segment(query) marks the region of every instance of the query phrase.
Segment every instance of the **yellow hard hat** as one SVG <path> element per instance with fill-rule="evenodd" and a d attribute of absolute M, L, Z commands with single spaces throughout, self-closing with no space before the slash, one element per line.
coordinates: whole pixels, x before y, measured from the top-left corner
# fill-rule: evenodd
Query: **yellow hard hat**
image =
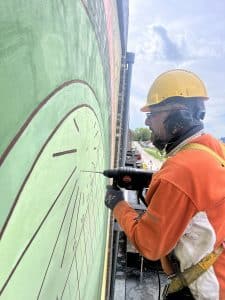
<path fill-rule="evenodd" d="M 206 88 L 204 84 L 200 78 L 195 74 L 189 71 L 180 69 L 174 69 L 176 70 L 171 70 L 164 73 L 157 77 L 153 83 L 148 93 L 147 99 L 147 103 L 140 110 L 144 112 L 150 111 L 150 106 L 158 104 L 162 102 L 171 97 L 175 97 L 188 98 L 202 98 L 203 101 L 208 99 Z"/>

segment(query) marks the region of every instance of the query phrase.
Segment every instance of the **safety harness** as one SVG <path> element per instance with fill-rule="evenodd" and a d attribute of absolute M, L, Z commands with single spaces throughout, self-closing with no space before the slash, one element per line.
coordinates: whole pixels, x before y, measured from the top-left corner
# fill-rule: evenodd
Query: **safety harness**
<path fill-rule="evenodd" d="M 163 294 L 165 295 L 176 292 L 188 286 L 193 282 L 205 272 L 213 265 L 225 248 L 225 242 L 223 242 L 218 248 L 207 255 L 203 258 L 196 264 L 190 267 L 183 272 L 182 272 L 169 276 L 168 283 L 165 288 Z M 180 151 L 185 150 L 191 149 L 198 150 L 202 150 L 207 152 L 213 156 L 225 168 L 225 160 L 221 157 L 218 154 L 208 147 L 204 145 L 196 143 L 188 143 L 181 148 Z M 221 144 L 224 155 L 225 155 L 225 145 Z"/>

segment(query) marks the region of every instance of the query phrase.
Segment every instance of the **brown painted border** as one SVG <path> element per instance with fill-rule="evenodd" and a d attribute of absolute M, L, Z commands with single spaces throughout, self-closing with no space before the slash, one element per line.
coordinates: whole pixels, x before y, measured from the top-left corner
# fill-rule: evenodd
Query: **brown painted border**
<path fill-rule="evenodd" d="M 49 94 L 33 111 L 27 119 L 11 141 L 8 146 L 0 157 L 0 168 L 9 153 L 12 149 L 15 144 L 26 128 L 34 117 L 45 104 L 56 94 L 60 91 L 67 86 L 71 85 L 75 83 L 80 83 L 85 85 L 88 86 L 94 95 L 97 101 L 99 102 L 97 98 L 96 94 L 94 90 L 86 81 L 77 79 L 73 79 L 75 80 L 72 80 L 65 82 L 58 87 Z"/>

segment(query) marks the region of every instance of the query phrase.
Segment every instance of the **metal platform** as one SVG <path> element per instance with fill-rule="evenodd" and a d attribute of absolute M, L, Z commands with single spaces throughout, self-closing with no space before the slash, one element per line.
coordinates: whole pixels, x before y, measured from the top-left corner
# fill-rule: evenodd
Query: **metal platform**
<path fill-rule="evenodd" d="M 127 278 L 117 278 L 115 288 L 114 300 L 156 300 L 160 299 L 159 296 L 159 291 L 160 293 L 160 298 L 166 281 L 166 277 L 163 273 L 159 273 L 160 282 L 160 292 L 159 290 L 159 280 L 157 274 L 153 271 L 147 272 L 149 273 L 144 272 L 142 281 L 139 275 L 134 273 L 127 276 Z"/>

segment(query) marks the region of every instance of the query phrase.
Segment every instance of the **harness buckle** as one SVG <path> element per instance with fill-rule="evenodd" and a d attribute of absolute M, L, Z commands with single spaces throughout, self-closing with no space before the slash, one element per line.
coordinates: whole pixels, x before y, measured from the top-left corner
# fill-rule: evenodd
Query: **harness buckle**
<path fill-rule="evenodd" d="M 175 274 L 171 274 L 173 275 L 169 275 L 167 278 L 167 281 L 163 289 L 162 295 L 162 299 L 165 300 L 168 294 L 169 289 L 172 279 L 172 278 L 176 276 Z"/>

